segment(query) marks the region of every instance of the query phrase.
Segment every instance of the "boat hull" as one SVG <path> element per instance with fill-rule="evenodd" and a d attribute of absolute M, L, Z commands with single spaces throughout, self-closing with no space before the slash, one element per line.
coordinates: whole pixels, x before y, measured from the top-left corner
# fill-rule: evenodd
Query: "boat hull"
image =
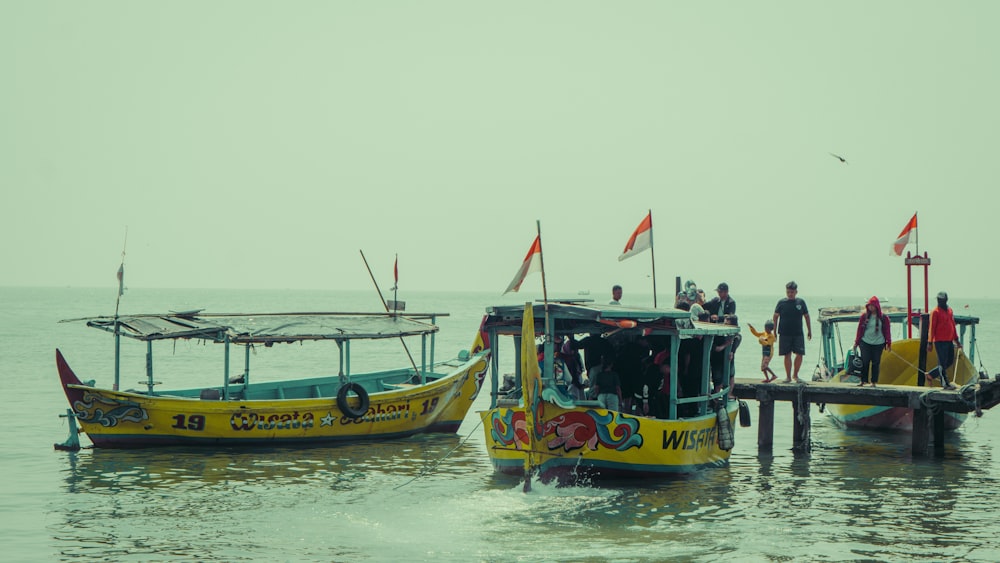
<path fill-rule="evenodd" d="M 848 428 L 886 430 L 908 432 L 913 430 L 913 410 L 908 408 L 865 405 L 828 404 L 826 409 L 839 426 Z M 915 338 L 893 342 L 891 352 L 883 352 L 878 385 L 899 385 L 917 387 L 917 368 L 921 342 Z M 963 354 L 956 359 L 957 371 L 954 365 L 948 372 L 948 379 L 960 387 L 977 379 L 978 375 L 971 361 Z M 967 417 L 965 413 L 946 412 L 944 420 L 944 430 L 954 430 L 961 426 Z M 842 371 L 833 377 L 834 381 L 857 385 L 860 381 L 857 377 L 848 375 Z M 927 353 L 926 366 L 934 366 L 938 363 L 936 353 L 933 349 Z M 940 380 L 927 380 L 924 386 L 929 389 L 941 389 Z"/>
<path fill-rule="evenodd" d="M 188 397 L 171 397 L 167 391 L 155 396 L 84 386 L 58 350 L 57 367 L 66 396 L 81 428 L 97 448 L 139 448 L 169 446 L 204 446 L 227 447 L 263 446 L 295 446 L 396 438 L 431 432 L 455 433 L 481 388 L 488 363 L 488 351 L 459 364 L 448 374 L 422 385 L 402 386 L 398 389 L 369 394 L 369 409 L 361 416 L 355 417 L 341 412 L 335 396 L 311 398 L 261 400 L 206 400 Z M 359 399 L 349 399 L 351 408 L 357 408 Z"/>
<path fill-rule="evenodd" d="M 546 402 L 534 437 L 529 437 L 523 407 L 501 407 L 479 412 L 485 431 L 486 445 L 495 471 L 505 474 L 523 476 L 530 440 L 534 440 L 534 456 L 539 478 L 543 481 L 555 480 L 562 484 L 597 479 L 619 479 L 682 476 L 707 468 L 727 466 L 731 452 L 719 448 L 717 421 L 714 413 L 690 419 L 668 420 L 634 416 L 599 408 L 581 407 L 564 408 Z M 734 427 L 739 404 L 731 401 L 727 406 L 730 428 Z"/>

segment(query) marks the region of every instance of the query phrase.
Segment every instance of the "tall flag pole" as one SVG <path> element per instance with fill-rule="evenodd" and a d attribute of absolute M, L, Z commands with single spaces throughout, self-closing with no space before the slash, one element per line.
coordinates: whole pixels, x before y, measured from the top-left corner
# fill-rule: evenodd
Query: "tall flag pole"
<path fill-rule="evenodd" d="M 542 247 L 540 229 L 540 221 L 536 221 L 537 234 L 522 264 L 504 293 L 517 292 L 528 273 L 539 271 L 542 276 L 542 283 L 545 320 L 545 326 L 543 332 L 545 336 L 545 344 L 547 348 L 552 347 L 552 340 L 549 333 L 549 313 Z M 545 374 L 552 374 L 551 363 L 552 354 L 545 354 Z"/>
<path fill-rule="evenodd" d="M 647 218 L 648 216 L 650 226 L 649 230 L 650 246 L 651 263 L 654 305 L 655 309 L 657 305 L 656 276 L 655 263 L 655 252 L 653 244 L 653 234 L 651 212 L 649 208 Z"/>
<path fill-rule="evenodd" d="M 551 351 L 553 344 L 553 339 L 550 333 L 549 310 L 549 304 L 548 304 L 543 252 L 541 250 L 540 220 L 536 220 L 537 239 L 539 242 L 539 258 L 541 271 L 543 295 L 544 319 L 545 324 L 543 331 L 545 338 L 544 372 L 547 376 L 551 377 L 553 373 L 553 361 L 554 355 Z"/>
<path fill-rule="evenodd" d="M 360 248 L 359 251 L 374 286 L 386 312 L 390 312 L 389 307 L 385 300 L 378 284 L 363 252 Z M 421 384 L 425 382 L 425 373 L 418 369 L 406 343 L 403 336 L 400 334 L 399 339 L 409 359 L 414 370 L 415 374 L 419 375 Z M 392 314 L 395 316 L 395 309 Z"/>
<path fill-rule="evenodd" d="M 907 311 L 908 321 L 912 320 L 914 315 L 912 307 L 912 266 L 919 266 L 924 268 L 924 302 L 923 311 L 925 315 L 929 306 L 928 299 L 928 269 L 931 262 L 926 252 L 921 256 L 919 252 L 919 234 L 917 214 L 916 211 L 902 230 L 892 246 L 891 253 L 897 256 L 901 256 L 904 249 L 908 244 L 912 233 L 916 232 L 914 239 L 917 251 L 915 256 L 908 252 L 904 260 L 907 270 Z M 912 337 L 913 323 L 907 322 L 907 329 L 908 337 Z"/>
<path fill-rule="evenodd" d="M 653 249 L 652 218 L 651 219 L 651 208 L 647 215 L 640 223 L 628 240 L 622 253 L 617 260 L 622 261 L 635 255 L 647 249 L 651 250 L 651 260 L 653 287 L 654 309 L 657 305 L 657 298 L 655 268 L 655 253 Z"/>
<path fill-rule="evenodd" d="M 544 259 L 542 251 L 541 243 L 540 224 L 540 220 L 536 220 L 537 238 L 538 242 L 539 254 L 538 252 L 542 280 L 543 298 L 547 311 L 548 304 L 547 299 L 547 292 L 545 275 L 544 264 Z"/>
<path fill-rule="evenodd" d="M 398 302 L 398 254 L 396 254 L 393 268 L 394 274 L 394 285 L 392 289 L 393 291 L 393 308 L 395 313 Z"/>
<path fill-rule="evenodd" d="M 119 283 L 118 293 L 116 299 L 114 332 L 115 350 L 114 381 L 113 389 L 117 391 L 119 389 L 120 377 L 120 334 L 119 311 L 120 298 L 123 294 L 124 290 L 124 265 L 127 241 L 127 227 L 126 225 L 120 266 L 117 272 L 117 279 Z"/>

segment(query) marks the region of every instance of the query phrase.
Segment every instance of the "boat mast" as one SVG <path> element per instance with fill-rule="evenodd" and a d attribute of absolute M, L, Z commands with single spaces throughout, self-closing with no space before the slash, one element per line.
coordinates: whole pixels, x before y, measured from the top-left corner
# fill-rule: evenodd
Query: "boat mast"
<path fill-rule="evenodd" d="M 540 220 L 536 220 L 536 226 L 539 245 L 539 256 L 542 282 L 544 314 L 544 325 L 543 329 L 544 339 L 544 361 L 543 376 L 552 378 L 554 370 L 553 366 L 554 358 L 554 340 L 551 333 L 551 326 L 549 316 L 549 307 L 547 297 L 547 293 L 544 264 L 544 254 L 541 237 L 540 228 Z"/>
<path fill-rule="evenodd" d="M 386 312 L 390 312 L 387 304 L 382 294 L 378 284 L 374 277 L 373 273 L 362 250 L 358 249 L 381 301 Z M 423 370 L 418 369 L 406 343 L 402 335 L 399 338 L 415 372 L 415 374 L 419 376 L 421 384 L 425 383 L 425 374 Z M 426 348 L 426 344 L 422 342 L 422 346 Z M 396 287 L 393 288 L 395 293 Z M 394 317 L 395 319 L 395 312 L 393 312 Z"/>
<path fill-rule="evenodd" d="M 117 272 L 117 277 L 119 284 L 119 288 L 116 300 L 116 304 L 114 320 L 114 338 L 115 346 L 114 369 L 114 381 L 113 390 L 119 390 L 120 376 L 120 335 L 119 310 L 120 298 L 123 294 L 123 287 L 125 253 L 127 242 L 127 227 L 126 225 L 120 266 Z"/>
<path fill-rule="evenodd" d="M 651 214 L 651 208 L 649 208 L 648 213 L 650 221 L 649 235 L 650 239 L 650 246 L 652 277 L 654 308 L 658 307 L 657 306 L 656 274 L 655 265 L 655 251 L 653 241 L 653 228 Z"/>

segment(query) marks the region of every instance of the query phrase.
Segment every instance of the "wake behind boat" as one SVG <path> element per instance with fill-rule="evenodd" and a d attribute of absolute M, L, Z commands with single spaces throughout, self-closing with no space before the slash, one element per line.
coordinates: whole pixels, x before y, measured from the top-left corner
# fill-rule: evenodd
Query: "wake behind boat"
<path fill-rule="evenodd" d="M 94 381 L 81 381 L 59 349 L 56 353 L 58 372 L 74 418 L 97 448 L 138 448 L 162 446 L 282 446 L 399 438 L 420 433 L 456 433 L 481 388 L 490 354 L 477 336 L 471 349 L 443 362 L 434 361 L 435 318 L 446 314 L 354 313 L 211 314 L 196 312 L 135 315 L 81 319 L 87 325 L 116 335 L 114 386 L 98 387 Z M 193 340 L 221 344 L 223 370 L 205 371 L 205 386 L 159 391 L 153 372 L 153 345 L 158 341 Z M 276 345 L 313 341 L 331 342 L 337 346 L 339 363 L 320 366 L 321 373 L 278 381 L 255 381 L 250 370 L 251 351 Z M 351 343 L 367 339 L 398 348 L 405 338 L 420 338 L 418 363 L 396 369 L 358 373 L 352 373 Z M 146 388 L 118 391 L 119 336 L 146 343 L 146 381 L 138 383 Z M 233 377 L 230 371 L 230 354 L 236 346 L 245 357 L 243 372 Z"/>

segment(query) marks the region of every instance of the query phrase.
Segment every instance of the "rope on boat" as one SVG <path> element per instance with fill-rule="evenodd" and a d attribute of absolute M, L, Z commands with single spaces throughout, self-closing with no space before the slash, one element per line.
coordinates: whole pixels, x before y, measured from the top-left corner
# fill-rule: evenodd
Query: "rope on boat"
<path fill-rule="evenodd" d="M 936 414 L 939 409 L 940 411 L 940 406 L 932 403 L 929 400 L 929 395 L 935 391 L 929 390 L 923 393 L 919 396 L 919 400 L 922 405 L 928 409 L 929 414 Z"/>
<path fill-rule="evenodd" d="M 974 408 L 974 413 L 977 418 L 982 416 L 982 411 L 980 406 L 978 381 L 974 380 L 959 388 L 958 393 L 960 398 L 968 405 Z M 899 359 L 905 364 L 926 376 L 937 367 L 928 370 L 920 370 L 919 367 L 911 363 L 894 350 L 889 350 L 890 353 Z M 940 407 L 930 403 L 927 398 L 928 394 L 935 391 L 931 389 L 920 395 L 920 403 L 931 410 L 935 414 Z M 961 351 L 959 351 L 955 364 L 956 375 L 953 375 L 952 384 L 957 376 L 958 362 L 961 356 Z M 971 389 L 972 398 L 967 398 L 967 389 Z"/>
<path fill-rule="evenodd" d="M 962 387 L 959 391 L 960 396 L 974 407 L 974 413 L 977 418 L 982 417 L 982 410 L 980 404 L 980 398 L 979 393 L 980 387 L 977 383 L 976 385 L 970 383 Z M 966 388 L 972 388 L 972 400 L 967 400 L 965 397 Z"/>
<path fill-rule="evenodd" d="M 925 376 L 929 374 L 934 368 L 931 370 L 920 370 L 919 366 L 916 365 L 910 362 L 904 357 L 894 350 L 890 349 L 889 352 L 894 356 L 901 360 L 905 364 L 910 367 L 914 369 L 919 373 L 925 374 Z M 956 363 L 957 366 L 957 360 Z"/>
<path fill-rule="evenodd" d="M 837 333 L 836 337 L 836 341 L 840 348 L 840 353 L 841 357 L 845 357 L 843 346 L 843 341 L 840 330 L 840 323 L 834 323 L 834 326 Z"/>
<path fill-rule="evenodd" d="M 409 480 L 393 488 L 393 490 L 399 489 L 430 473 L 434 470 L 445 460 L 459 448 L 463 446 L 482 424 L 482 419 L 481 419 L 468 435 L 464 438 L 453 448 L 428 468 L 425 469 Z"/>
<path fill-rule="evenodd" d="M 978 418 L 982 416 L 982 412 L 979 393 L 980 388 L 978 383 L 968 383 L 960 388 L 958 392 L 960 399 L 968 406 L 973 407 L 975 416 Z M 928 409 L 930 413 L 935 414 L 941 409 L 940 405 L 934 404 L 929 401 L 930 394 L 936 391 L 930 388 L 919 396 L 919 400 L 922 405 Z M 966 396 L 971 393 L 971 398 Z"/>

